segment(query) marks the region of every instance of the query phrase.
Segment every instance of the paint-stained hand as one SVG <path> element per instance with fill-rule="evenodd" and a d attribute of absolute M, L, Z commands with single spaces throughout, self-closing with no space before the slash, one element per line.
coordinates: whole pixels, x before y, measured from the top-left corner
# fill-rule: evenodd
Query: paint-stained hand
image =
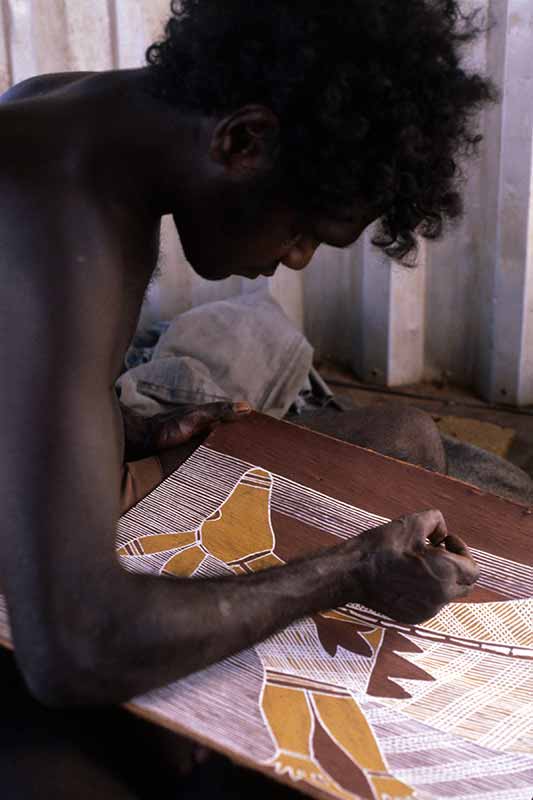
<path fill-rule="evenodd" d="M 252 409 L 247 402 L 216 402 L 194 407 L 177 410 L 149 418 L 143 417 L 124 406 L 121 407 L 124 424 L 125 442 L 125 462 L 150 456 L 162 451 L 177 448 L 200 434 L 211 432 L 218 423 L 234 421 L 250 413 Z"/>
<path fill-rule="evenodd" d="M 468 595 L 479 577 L 479 569 L 465 544 L 459 537 L 449 534 L 441 511 L 432 510 L 403 517 L 379 528 L 364 533 L 356 540 L 360 550 L 364 597 L 364 604 L 400 622 L 413 624 L 425 621 L 436 615 L 443 606 Z"/>

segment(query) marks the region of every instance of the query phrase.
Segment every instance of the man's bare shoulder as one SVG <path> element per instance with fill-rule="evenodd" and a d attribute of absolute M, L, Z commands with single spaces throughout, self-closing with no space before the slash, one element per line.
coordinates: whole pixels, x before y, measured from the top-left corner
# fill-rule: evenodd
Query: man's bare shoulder
<path fill-rule="evenodd" d="M 95 355 L 94 368 L 110 384 L 120 373 L 124 353 L 132 337 L 148 281 L 157 259 L 157 247 L 148 230 L 132 232 L 132 222 L 83 187 L 56 186 L 46 181 L 29 192 L 27 186 L 0 188 L 0 237 L 3 253 L 0 268 L 0 279 L 5 287 L 4 300 L 18 310 L 19 324 L 24 328 L 27 317 L 40 316 L 53 308 L 56 321 L 52 329 L 73 349 L 73 358 L 80 360 L 88 350 Z M 55 359 L 59 342 L 46 337 L 41 338 L 43 359 Z M 63 367 L 67 371 L 73 364 L 64 360 Z"/>
<path fill-rule="evenodd" d="M 0 103 L 5 103 L 31 99 L 42 96 L 47 94 L 64 88 L 96 74 L 93 72 L 67 72 L 65 73 L 49 73 L 30 77 L 14 85 L 0 96 Z"/>
<path fill-rule="evenodd" d="M 0 97 L 0 158 L 6 166 L 22 154 L 33 174 L 47 163 L 48 157 L 53 157 L 55 174 L 61 175 L 61 164 L 72 163 L 71 152 L 75 151 L 80 156 L 87 156 L 87 152 L 95 148 L 106 135 L 106 123 L 113 108 L 117 109 L 116 96 L 120 93 L 121 72 L 111 71 L 104 73 L 78 72 L 49 74 L 32 77 L 12 87 Z M 38 151 L 38 159 L 32 163 L 31 154 Z M 119 113 L 126 114 L 123 107 Z"/>
<path fill-rule="evenodd" d="M 29 286 L 49 303 L 83 309 L 85 342 L 93 337 L 91 347 L 97 346 L 102 359 L 113 372 L 120 367 L 120 359 L 131 338 L 147 284 L 157 262 L 159 219 L 148 216 L 129 200 L 132 194 L 127 182 L 132 174 L 131 164 L 125 170 L 124 143 L 117 137 L 108 137 L 106 126 L 114 102 L 116 113 L 130 113 L 125 102 L 118 112 L 116 98 L 121 96 L 121 73 L 69 74 L 36 77 L 34 87 L 19 88 L 26 98 L 0 105 L 0 236 L 3 254 L 0 270 L 2 282 L 11 285 L 10 292 L 27 291 Z M 40 81 L 44 81 L 50 89 L 46 94 Z M 62 83 L 66 91 L 54 91 Z"/>

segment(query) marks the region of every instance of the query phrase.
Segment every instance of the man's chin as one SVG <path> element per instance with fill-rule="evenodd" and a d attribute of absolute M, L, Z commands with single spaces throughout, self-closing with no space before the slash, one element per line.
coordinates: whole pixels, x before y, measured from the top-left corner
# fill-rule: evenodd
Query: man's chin
<path fill-rule="evenodd" d="M 279 265 L 277 262 L 276 264 L 267 266 L 259 267 L 254 267 L 242 272 L 242 276 L 251 279 L 256 279 L 262 277 L 273 277 Z"/>
<path fill-rule="evenodd" d="M 211 267 L 207 267 L 189 262 L 190 265 L 196 274 L 198 274 L 203 279 L 211 281 L 219 281 L 224 280 L 236 274 L 229 270 L 223 270 L 219 268 L 214 269 Z"/>
<path fill-rule="evenodd" d="M 254 280 L 261 277 L 272 277 L 275 273 L 278 265 L 266 267 L 236 268 L 221 268 L 220 266 L 214 269 L 212 267 L 206 268 L 199 264 L 193 264 L 189 262 L 194 271 L 201 277 L 207 280 L 214 281 L 218 281 L 226 279 L 230 277 L 242 277 L 250 280 Z"/>

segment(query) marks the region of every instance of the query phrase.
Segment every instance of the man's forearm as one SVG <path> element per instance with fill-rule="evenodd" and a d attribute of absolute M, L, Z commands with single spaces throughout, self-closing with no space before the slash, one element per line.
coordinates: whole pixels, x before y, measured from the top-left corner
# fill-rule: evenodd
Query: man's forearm
<path fill-rule="evenodd" d="M 231 576 L 218 579 L 162 579 L 144 575 L 134 575 L 121 571 L 105 600 L 107 607 L 92 643 L 93 664 L 81 690 L 70 681 L 60 691 L 66 703 L 112 703 L 122 701 L 201 669 L 259 641 L 302 616 L 333 607 L 349 600 L 362 600 L 362 591 L 357 589 L 361 558 L 355 541 L 331 549 L 315 557 L 247 576 Z M 69 686 L 74 692 L 69 698 Z"/>

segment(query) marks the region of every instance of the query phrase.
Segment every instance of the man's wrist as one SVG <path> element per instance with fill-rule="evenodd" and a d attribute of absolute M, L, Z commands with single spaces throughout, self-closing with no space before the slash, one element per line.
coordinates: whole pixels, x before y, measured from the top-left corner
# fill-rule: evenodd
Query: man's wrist
<path fill-rule="evenodd" d="M 368 566 L 368 555 L 355 538 L 354 539 L 325 551 L 312 560 L 316 566 L 317 583 L 325 590 L 330 592 L 333 607 L 347 603 L 356 603 L 365 604 Z"/>

